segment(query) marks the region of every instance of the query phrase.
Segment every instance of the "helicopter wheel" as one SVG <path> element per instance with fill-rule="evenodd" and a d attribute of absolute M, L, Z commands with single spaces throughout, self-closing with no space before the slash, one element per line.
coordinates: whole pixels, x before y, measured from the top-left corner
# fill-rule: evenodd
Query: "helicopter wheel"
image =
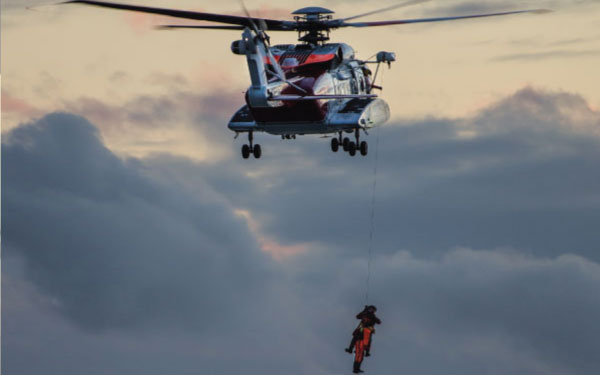
<path fill-rule="evenodd" d="M 246 144 L 244 144 L 241 149 L 242 155 L 243 158 L 246 159 L 249 157 L 250 153 L 250 147 Z"/>
<path fill-rule="evenodd" d="M 331 149 L 333 152 L 337 152 L 339 148 L 339 143 L 338 139 L 334 137 L 331 141 Z"/>
<path fill-rule="evenodd" d="M 348 148 L 350 140 L 348 137 L 345 137 L 343 140 L 342 146 L 343 144 L 343 149 L 344 151 L 348 151 Z"/>
<path fill-rule="evenodd" d="M 255 144 L 257 145 L 254 145 L 253 150 L 252 149 L 255 158 L 258 159 L 260 158 L 262 153 L 261 146 L 259 144 Z"/>
<path fill-rule="evenodd" d="M 351 140 L 348 144 L 348 151 L 350 155 L 351 156 L 355 156 L 356 152 L 356 143 L 355 143 L 352 141 Z"/>
<path fill-rule="evenodd" d="M 361 143 L 360 141 L 360 152 L 362 156 L 366 156 L 368 152 L 368 145 L 366 141 L 362 141 Z"/>

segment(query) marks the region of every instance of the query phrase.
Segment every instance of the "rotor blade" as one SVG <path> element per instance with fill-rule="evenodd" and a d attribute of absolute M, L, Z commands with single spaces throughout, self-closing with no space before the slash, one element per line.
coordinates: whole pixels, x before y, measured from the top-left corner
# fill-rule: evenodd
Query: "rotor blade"
<path fill-rule="evenodd" d="M 495 13 L 460 16 L 430 18 L 415 19 L 395 20 L 370 22 L 342 23 L 337 27 L 364 27 L 381 26 L 403 24 L 419 23 L 434 22 L 456 20 L 462 19 L 477 18 L 489 17 L 525 13 L 547 13 L 552 11 L 545 9 L 535 9 L 531 10 L 526 10 L 514 11 Z"/>
<path fill-rule="evenodd" d="M 260 19 L 260 17 L 258 20 L 260 29 L 263 31 L 266 31 L 268 29 L 268 25 L 266 23 L 264 19 Z"/>
<path fill-rule="evenodd" d="M 308 100 L 331 99 L 343 99 L 366 98 L 375 98 L 378 96 L 375 94 L 343 94 L 341 95 L 308 95 L 304 96 L 298 95 L 281 95 L 269 97 L 268 101 L 303 101 Z"/>
<path fill-rule="evenodd" d="M 98 1 L 84 0 L 69 0 L 59 4 L 82 4 L 108 8 L 140 12 L 144 13 L 155 14 L 179 18 L 188 19 L 209 21 L 252 27 L 251 22 L 259 22 L 260 19 L 237 16 L 217 14 L 197 12 L 170 9 L 131 5 Z M 262 19 L 269 29 L 280 31 L 295 30 L 296 22 L 280 20 Z"/>
<path fill-rule="evenodd" d="M 263 20 L 259 19 L 260 29 L 256 24 L 250 14 L 250 13 L 246 7 L 244 1 L 240 0 L 241 5 L 256 34 L 258 39 L 262 43 L 264 48 L 267 55 L 268 61 L 270 65 L 272 65 L 276 72 L 270 72 L 278 77 L 282 81 L 287 82 L 286 79 L 285 74 L 281 68 L 278 64 L 272 53 L 270 49 L 270 37 L 266 34 L 267 24 Z M 304 90 L 290 82 L 287 83 L 303 91 Z"/>
<path fill-rule="evenodd" d="M 254 28 L 257 33 L 259 32 L 258 30 L 265 32 L 268 28 L 268 26 L 263 18 L 258 18 L 254 19 L 258 22 L 258 27 L 256 27 L 256 24 L 253 24 Z M 250 13 L 245 4 L 244 0 L 240 0 L 241 6 L 244 12 L 249 20 L 252 20 L 253 18 Z"/>
<path fill-rule="evenodd" d="M 424 3 L 431 0 L 411 0 L 413 1 L 409 1 L 398 4 L 393 5 L 383 8 L 364 13 L 349 17 L 343 18 L 342 17 L 341 21 L 346 21 L 379 13 L 399 8 L 418 4 L 423 3 Z"/>
<path fill-rule="evenodd" d="M 158 29 L 204 29 L 227 30 L 243 30 L 245 26 L 220 26 L 214 25 L 216 26 L 204 25 L 159 25 L 155 27 Z"/>
<path fill-rule="evenodd" d="M 260 29 L 256 24 L 250 14 L 250 13 L 246 7 L 244 1 L 240 0 L 240 2 L 244 12 L 246 15 L 259 40 L 262 42 L 270 64 L 274 67 L 275 71 L 274 75 L 278 77 L 280 80 L 285 82 L 286 80 L 285 74 L 281 68 L 278 64 L 272 53 L 270 49 L 270 38 L 265 31 L 267 27 L 265 20 L 259 20 Z M 290 83 L 292 86 L 296 86 L 294 84 Z"/>
<path fill-rule="evenodd" d="M 257 35 L 261 34 L 260 33 L 260 31 L 257 26 L 245 5 L 244 1 L 242 0 L 240 0 L 241 6 L 245 14 L 250 25 Z"/>

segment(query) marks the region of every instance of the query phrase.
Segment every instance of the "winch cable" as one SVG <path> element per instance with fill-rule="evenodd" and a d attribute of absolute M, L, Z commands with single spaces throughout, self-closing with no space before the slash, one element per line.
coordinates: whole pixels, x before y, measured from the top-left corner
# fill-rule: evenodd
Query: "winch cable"
<path fill-rule="evenodd" d="M 373 244 L 375 228 L 375 214 L 376 192 L 377 180 L 378 158 L 379 135 L 380 129 L 378 125 L 376 133 L 375 155 L 373 177 L 372 191 L 371 204 L 370 227 L 370 231 L 368 245 L 367 277 L 366 280 L 366 295 L 365 297 L 367 306 L 369 301 L 370 281 L 370 275 L 372 259 L 373 249 Z"/>
<path fill-rule="evenodd" d="M 366 287 L 365 304 L 368 305 L 371 279 L 371 269 L 373 250 L 373 246 L 375 230 L 375 215 L 376 193 L 377 182 L 378 162 L 378 149 L 379 147 L 380 129 L 383 125 L 378 125 L 376 132 L 375 155 L 374 161 L 373 178 L 371 202 L 370 229 L 368 247 L 367 273 L 366 282 Z M 381 87 L 383 87 L 383 75 L 384 70 L 382 70 L 381 79 Z"/>

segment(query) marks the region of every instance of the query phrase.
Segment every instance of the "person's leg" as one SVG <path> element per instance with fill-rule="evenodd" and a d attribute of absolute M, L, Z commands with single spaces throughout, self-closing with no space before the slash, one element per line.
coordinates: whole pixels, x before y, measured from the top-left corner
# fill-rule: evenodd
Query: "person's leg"
<path fill-rule="evenodd" d="M 356 338 L 357 337 L 353 336 L 349 346 L 348 348 L 345 348 L 345 351 L 351 354 L 356 343 Z"/>
<path fill-rule="evenodd" d="M 357 340 L 355 348 L 355 358 L 353 370 L 354 373 L 359 373 L 363 372 L 360 368 L 361 364 L 363 360 L 364 349 L 364 340 Z"/>
<path fill-rule="evenodd" d="M 368 357 L 370 356 L 370 350 L 372 343 L 373 337 L 373 333 L 372 331 L 369 335 L 369 339 L 368 342 L 365 347 L 365 356 Z"/>
<path fill-rule="evenodd" d="M 351 353 L 353 352 L 353 349 L 356 343 L 362 336 L 360 329 L 359 330 L 358 328 L 354 330 L 352 335 L 352 339 L 348 348 L 345 349 L 346 352 Z"/>

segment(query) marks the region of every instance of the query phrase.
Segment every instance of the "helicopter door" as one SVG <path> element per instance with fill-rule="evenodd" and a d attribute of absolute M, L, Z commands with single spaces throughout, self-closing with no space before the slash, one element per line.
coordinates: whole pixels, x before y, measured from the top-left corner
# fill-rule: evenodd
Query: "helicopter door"
<path fill-rule="evenodd" d="M 354 94 L 358 94 L 359 92 L 359 78 L 355 69 L 352 69 L 352 77 L 350 81 L 351 85 L 351 93 Z"/>
<path fill-rule="evenodd" d="M 364 76 L 362 74 L 360 75 L 359 76 L 359 92 L 362 93 L 366 93 L 366 88 Z"/>

